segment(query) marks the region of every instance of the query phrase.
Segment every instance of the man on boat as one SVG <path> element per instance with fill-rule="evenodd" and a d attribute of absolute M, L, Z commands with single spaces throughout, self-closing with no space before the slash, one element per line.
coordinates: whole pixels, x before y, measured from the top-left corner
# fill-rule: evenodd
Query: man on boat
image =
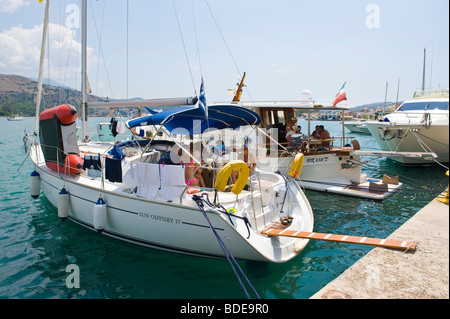
<path fill-rule="evenodd" d="M 286 127 L 286 139 L 288 143 L 288 145 L 290 144 L 292 136 L 296 134 L 300 134 L 301 132 L 301 127 L 297 125 L 297 123 L 298 119 L 296 117 L 292 117 L 291 120 L 292 121 L 289 121 Z"/>
<path fill-rule="evenodd" d="M 319 125 L 317 125 L 316 124 L 315 129 L 311 134 L 311 137 L 315 139 L 319 139 L 320 138 Z"/>
<path fill-rule="evenodd" d="M 330 141 L 329 141 L 331 138 L 329 132 L 326 130 L 325 130 L 323 125 L 318 125 L 320 126 L 317 126 L 319 134 L 319 138 L 318 139 L 323 141 L 321 144 L 322 147 L 328 148 L 330 145 Z"/>

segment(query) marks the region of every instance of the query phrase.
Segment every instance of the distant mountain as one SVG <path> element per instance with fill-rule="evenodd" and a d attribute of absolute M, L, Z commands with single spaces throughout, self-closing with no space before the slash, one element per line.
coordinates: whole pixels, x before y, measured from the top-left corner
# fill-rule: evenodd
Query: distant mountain
<path fill-rule="evenodd" d="M 360 111 L 365 108 L 372 109 L 376 110 L 378 108 L 382 108 L 382 110 L 385 106 L 387 107 L 391 105 L 395 104 L 395 102 L 387 101 L 386 103 L 384 102 L 376 102 L 368 104 L 366 104 L 354 107 L 351 108 L 352 111 Z M 402 102 L 400 101 L 397 103 L 401 104 Z"/>
<path fill-rule="evenodd" d="M 23 76 L 15 75 L 0 74 L 0 116 L 9 116 L 15 114 L 19 114 L 23 116 L 35 116 L 35 111 L 37 88 L 37 81 L 31 79 Z M 65 103 L 71 104 L 80 110 L 81 92 L 77 90 L 62 86 L 56 82 L 52 81 L 53 85 L 43 84 L 43 98 L 41 102 L 41 110 Z M 351 111 L 360 111 L 364 108 L 375 109 L 384 107 L 385 102 L 377 102 L 353 107 Z M 91 115 L 95 110 L 96 116 L 103 116 L 108 114 L 109 109 L 98 109 L 94 110 L 90 109 Z M 104 99 L 90 94 L 87 100 L 91 102 L 104 101 Z M 386 102 L 386 107 L 393 104 L 396 102 Z M 132 100 L 138 100 L 142 98 L 137 97 Z M 43 82 L 48 84 L 48 80 Z"/>
<path fill-rule="evenodd" d="M 51 79 L 45 78 L 43 78 L 42 83 L 48 85 L 70 89 L 74 89 L 73 88 L 65 85 L 60 84 L 60 83 L 55 81 Z M 33 77 L 31 78 L 29 78 L 33 81 L 38 82 L 38 79 Z"/>
<path fill-rule="evenodd" d="M 0 74 L 0 116 L 9 116 L 13 114 L 19 114 L 23 116 L 35 116 L 35 110 L 37 91 L 37 82 L 26 77 L 17 75 Z M 79 110 L 80 108 L 81 92 L 73 89 L 44 84 L 41 105 L 41 111 L 47 108 L 66 103 L 73 105 Z M 88 101 L 92 102 L 103 101 L 103 99 L 89 94 Z M 110 110 L 105 110 L 106 113 Z"/>

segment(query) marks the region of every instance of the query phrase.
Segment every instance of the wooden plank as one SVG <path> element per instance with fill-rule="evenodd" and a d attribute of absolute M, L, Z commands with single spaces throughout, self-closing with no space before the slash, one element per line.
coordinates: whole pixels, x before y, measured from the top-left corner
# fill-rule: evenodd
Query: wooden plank
<path fill-rule="evenodd" d="M 408 152 L 392 151 L 388 151 L 376 150 L 370 151 L 356 150 L 352 152 L 354 155 L 365 156 L 372 156 L 393 157 L 411 157 L 418 158 L 431 157 L 435 158 L 438 156 L 434 153 L 430 152 Z"/>
<path fill-rule="evenodd" d="M 410 241 L 406 241 L 387 239 L 383 239 L 364 237 L 353 236 L 333 234 L 320 233 L 299 231 L 284 229 L 269 228 L 264 230 L 260 233 L 270 236 L 282 236 L 300 238 L 319 240 L 340 242 L 374 246 L 387 248 L 409 250 L 415 250 L 417 243 Z"/>

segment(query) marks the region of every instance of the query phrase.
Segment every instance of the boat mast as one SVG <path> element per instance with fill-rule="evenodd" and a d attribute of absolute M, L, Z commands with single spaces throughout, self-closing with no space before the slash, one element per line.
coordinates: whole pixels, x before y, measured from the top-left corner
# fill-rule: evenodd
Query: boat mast
<path fill-rule="evenodd" d="M 43 33 L 41 47 L 40 63 L 38 81 L 38 88 L 36 104 L 35 116 L 35 120 L 34 135 L 37 136 L 38 124 L 40 106 L 42 91 L 43 71 L 44 65 L 45 49 L 47 40 L 48 26 L 49 12 L 49 8 L 50 0 L 46 0 L 45 13 L 43 29 Z"/>
<path fill-rule="evenodd" d="M 88 113 L 87 106 L 87 0 L 82 0 L 82 24 L 81 28 L 82 32 L 82 81 L 81 85 L 82 95 L 81 107 L 82 113 L 82 142 L 88 142 L 87 127 L 87 117 Z"/>
<path fill-rule="evenodd" d="M 246 74 L 244 71 L 243 76 L 241 80 L 239 84 L 238 82 L 238 88 L 232 101 L 232 103 L 236 103 L 240 101 L 241 98 L 244 85 L 244 82 Z"/>

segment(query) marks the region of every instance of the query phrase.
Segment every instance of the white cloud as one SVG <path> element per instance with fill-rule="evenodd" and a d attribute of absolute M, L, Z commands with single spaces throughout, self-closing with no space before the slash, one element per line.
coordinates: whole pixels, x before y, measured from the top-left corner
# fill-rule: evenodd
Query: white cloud
<path fill-rule="evenodd" d="M 25 28 L 21 26 L 16 26 L 0 32 L 0 69 L 1 73 L 5 73 L 16 74 L 31 77 L 36 77 L 38 76 L 43 24 L 29 28 Z M 80 73 L 81 43 L 75 40 L 75 30 L 67 28 L 61 25 L 50 23 L 47 41 L 45 58 L 44 77 L 48 77 L 57 82 L 71 86 L 79 85 L 80 77 Z M 90 64 L 98 62 L 92 55 L 93 50 L 88 47 L 88 56 Z"/>
<path fill-rule="evenodd" d="M 12 13 L 19 9 L 20 7 L 29 5 L 29 2 L 28 2 L 24 0 L 0 0 L 0 12 L 3 12 Z"/>

